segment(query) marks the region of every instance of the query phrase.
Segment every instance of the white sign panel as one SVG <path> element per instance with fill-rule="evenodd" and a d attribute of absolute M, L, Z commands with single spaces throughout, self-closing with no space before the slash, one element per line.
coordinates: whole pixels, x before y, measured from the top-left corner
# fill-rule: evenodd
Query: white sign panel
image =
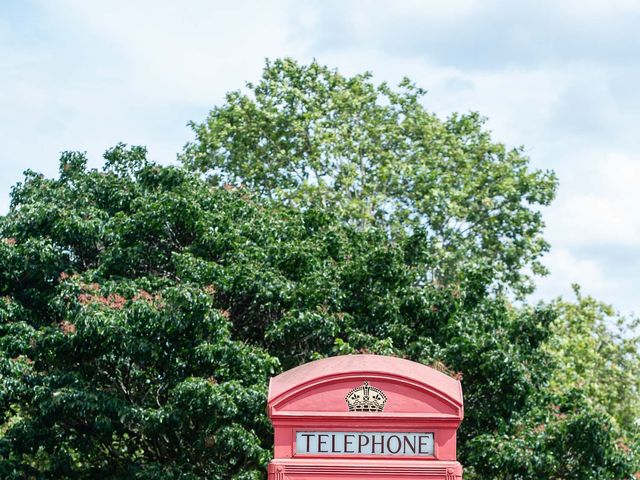
<path fill-rule="evenodd" d="M 434 450 L 434 440 L 433 433 L 421 432 L 348 432 L 326 431 L 296 431 L 296 454 L 333 455 L 362 455 L 433 456 Z"/>

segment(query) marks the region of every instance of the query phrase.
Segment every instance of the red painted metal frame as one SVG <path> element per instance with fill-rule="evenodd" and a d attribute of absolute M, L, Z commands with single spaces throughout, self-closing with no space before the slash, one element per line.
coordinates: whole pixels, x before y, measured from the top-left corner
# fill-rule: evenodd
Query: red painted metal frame
<path fill-rule="evenodd" d="M 268 414 L 274 426 L 274 458 L 269 467 L 269 480 L 337 480 L 355 477 L 376 480 L 391 480 L 413 478 L 456 480 L 462 479 L 462 468 L 456 460 L 456 432 L 463 418 L 463 402 L 460 382 L 424 365 L 398 358 L 372 355 L 349 355 L 328 358 L 300 366 L 271 379 L 268 401 Z M 434 432 L 434 456 L 423 457 L 390 455 L 296 454 L 296 431 L 364 431 L 387 432 Z M 352 389 L 361 385 L 365 381 L 384 392 L 388 399 L 383 412 L 349 412 L 344 396 Z"/>

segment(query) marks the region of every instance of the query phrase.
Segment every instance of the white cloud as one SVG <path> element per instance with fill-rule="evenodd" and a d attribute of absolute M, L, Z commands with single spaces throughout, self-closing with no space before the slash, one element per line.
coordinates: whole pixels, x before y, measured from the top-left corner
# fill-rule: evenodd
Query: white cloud
<path fill-rule="evenodd" d="M 539 280 L 536 297 L 548 299 L 561 295 L 569 298 L 572 290 L 571 285 L 578 282 L 586 292 L 598 292 L 606 297 L 615 286 L 605 275 L 598 262 L 592 259 L 584 259 L 578 258 L 567 249 L 559 248 L 546 255 L 544 263 L 551 270 L 552 275 Z"/>
<path fill-rule="evenodd" d="M 105 47 L 113 50 L 127 73 L 119 79 L 130 92 L 147 101 L 164 102 L 212 103 L 220 101 L 225 91 L 241 87 L 246 80 L 258 76 L 265 57 L 299 54 L 289 40 L 288 1 L 266 2 L 253 1 L 215 2 L 196 0 L 181 2 L 136 1 L 112 0 L 108 2 L 88 2 L 80 0 L 64 0 L 64 9 L 58 4 L 50 4 L 51 14 L 59 17 L 60 21 L 71 22 L 79 25 Z"/>
<path fill-rule="evenodd" d="M 616 154 L 610 153 L 598 158 L 593 155 L 583 157 L 580 170 L 565 173 L 567 180 L 566 185 L 561 185 L 560 195 L 554 206 L 549 209 L 546 216 L 549 236 L 553 244 L 563 248 L 589 245 L 596 246 L 609 245 L 632 246 L 640 247 L 640 158 L 633 158 L 626 154 Z"/>
<path fill-rule="evenodd" d="M 0 213 L 8 210 L 8 189 L 19 180 L 24 169 L 33 168 L 47 175 L 55 175 L 60 151 L 87 150 L 93 166 L 100 165 L 103 151 L 117 142 L 148 145 L 151 157 L 164 163 L 170 162 L 192 136 L 185 124 L 190 120 L 201 120 L 210 108 L 221 101 L 226 91 L 241 87 L 245 81 L 258 77 L 265 58 L 296 54 L 297 46 L 288 41 L 289 27 L 286 1 L 268 4 L 256 1 L 226 3 L 195 0 L 188 2 L 125 1 L 93 2 L 62 0 L 56 3 L 40 2 L 34 6 L 35 12 L 9 12 L 16 18 L 26 17 L 26 26 L 0 19 L 0 124 L 0 145 L 0 183 L 3 193 L 0 203 Z"/>
<path fill-rule="evenodd" d="M 573 15 L 596 16 L 600 18 L 604 15 L 610 16 L 615 15 L 640 12 L 640 3 L 636 0 L 566 0 L 566 1 L 555 4 L 567 13 Z"/>

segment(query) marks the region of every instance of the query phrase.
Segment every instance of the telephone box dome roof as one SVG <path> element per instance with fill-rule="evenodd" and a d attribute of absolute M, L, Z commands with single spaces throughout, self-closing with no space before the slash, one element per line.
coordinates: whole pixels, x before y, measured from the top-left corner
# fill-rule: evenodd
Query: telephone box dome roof
<path fill-rule="evenodd" d="M 342 375 L 363 374 L 363 375 L 376 374 L 399 378 L 432 388 L 448 398 L 457 404 L 462 405 L 463 401 L 460 381 L 423 364 L 396 357 L 366 354 L 329 357 L 308 363 L 289 370 L 271 379 L 268 400 L 270 404 L 286 393 L 302 388 L 306 385 L 322 379 L 336 378 Z"/>

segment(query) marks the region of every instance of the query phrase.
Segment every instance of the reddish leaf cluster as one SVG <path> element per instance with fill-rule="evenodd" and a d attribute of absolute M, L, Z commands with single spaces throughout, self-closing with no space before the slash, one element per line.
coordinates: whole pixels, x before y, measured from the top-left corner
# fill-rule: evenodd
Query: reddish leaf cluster
<path fill-rule="evenodd" d="M 164 305 L 162 295 L 159 293 L 153 295 L 148 292 L 144 290 L 140 290 L 132 299 L 134 301 L 144 301 L 149 304 L 153 304 L 157 307 L 161 307 Z"/>
<path fill-rule="evenodd" d="M 432 368 L 453 378 L 456 380 L 462 380 L 463 376 L 463 373 L 452 369 L 440 361 L 435 361 L 431 366 Z"/>
<path fill-rule="evenodd" d="M 62 320 L 58 325 L 63 334 L 68 335 L 77 333 L 76 332 L 76 325 L 66 320 Z"/>
<path fill-rule="evenodd" d="M 148 303 L 152 303 L 154 298 L 151 294 L 144 290 L 140 290 L 133 298 L 132 300 L 135 301 L 142 300 L 147 302 Z"/>
<path fill-rule="evenodd" d="M 121 310 L 126 304 L 127 298 L 117 293 L 113 293 L 106 296 L 95 293 L 88 293 L 87 291 L 97 292 L 101 289 L 98 283 L 82 284 L 81 286 L 85 292 L 78 295 L 78 301 L 83 305 L 97 304 L 107 306 L 105 307 Z M 144 290 L 140 290 L 130 301 L 143 301 L 149 304 L 153 304 L 158 307 L 162 307 L 164 303 L 161 293 L 153 295 Z"/>
<path fill-rule="evenodd" d="M 541 423 L 542 424 L 538 424 L 533 430 L 537 433 L 541 433 L 545 431 L 546 429 L 546 428 L 545 424 Z"/>
<path fill-rule="evenodd" d="M 632 449 L 626 443 L 624 438 L 618 438 L 616 442 L 616 446 L 625 453 L 629 453 Z M 637 474 L 636 472 L 636 477 L 638 477 L 638 473 L 640 473 L 639 471 Z"/>
<path fill-rule="evenodd" d="M 82 293 L 78 297 L 79 302 L 84 305 L 93 304 L 100 304 L 114 309 L 121 310 L 125 306 L 127 299 L 119 294 L 109 294 L 107 297 L 95 294 Z"/>
<path fill-rule="evenodd" d="M 34 363 L 31 359 L 24 355 L 20 355 L 11 359 L 16 362 L 20 362 L 30 365 Z"/>

